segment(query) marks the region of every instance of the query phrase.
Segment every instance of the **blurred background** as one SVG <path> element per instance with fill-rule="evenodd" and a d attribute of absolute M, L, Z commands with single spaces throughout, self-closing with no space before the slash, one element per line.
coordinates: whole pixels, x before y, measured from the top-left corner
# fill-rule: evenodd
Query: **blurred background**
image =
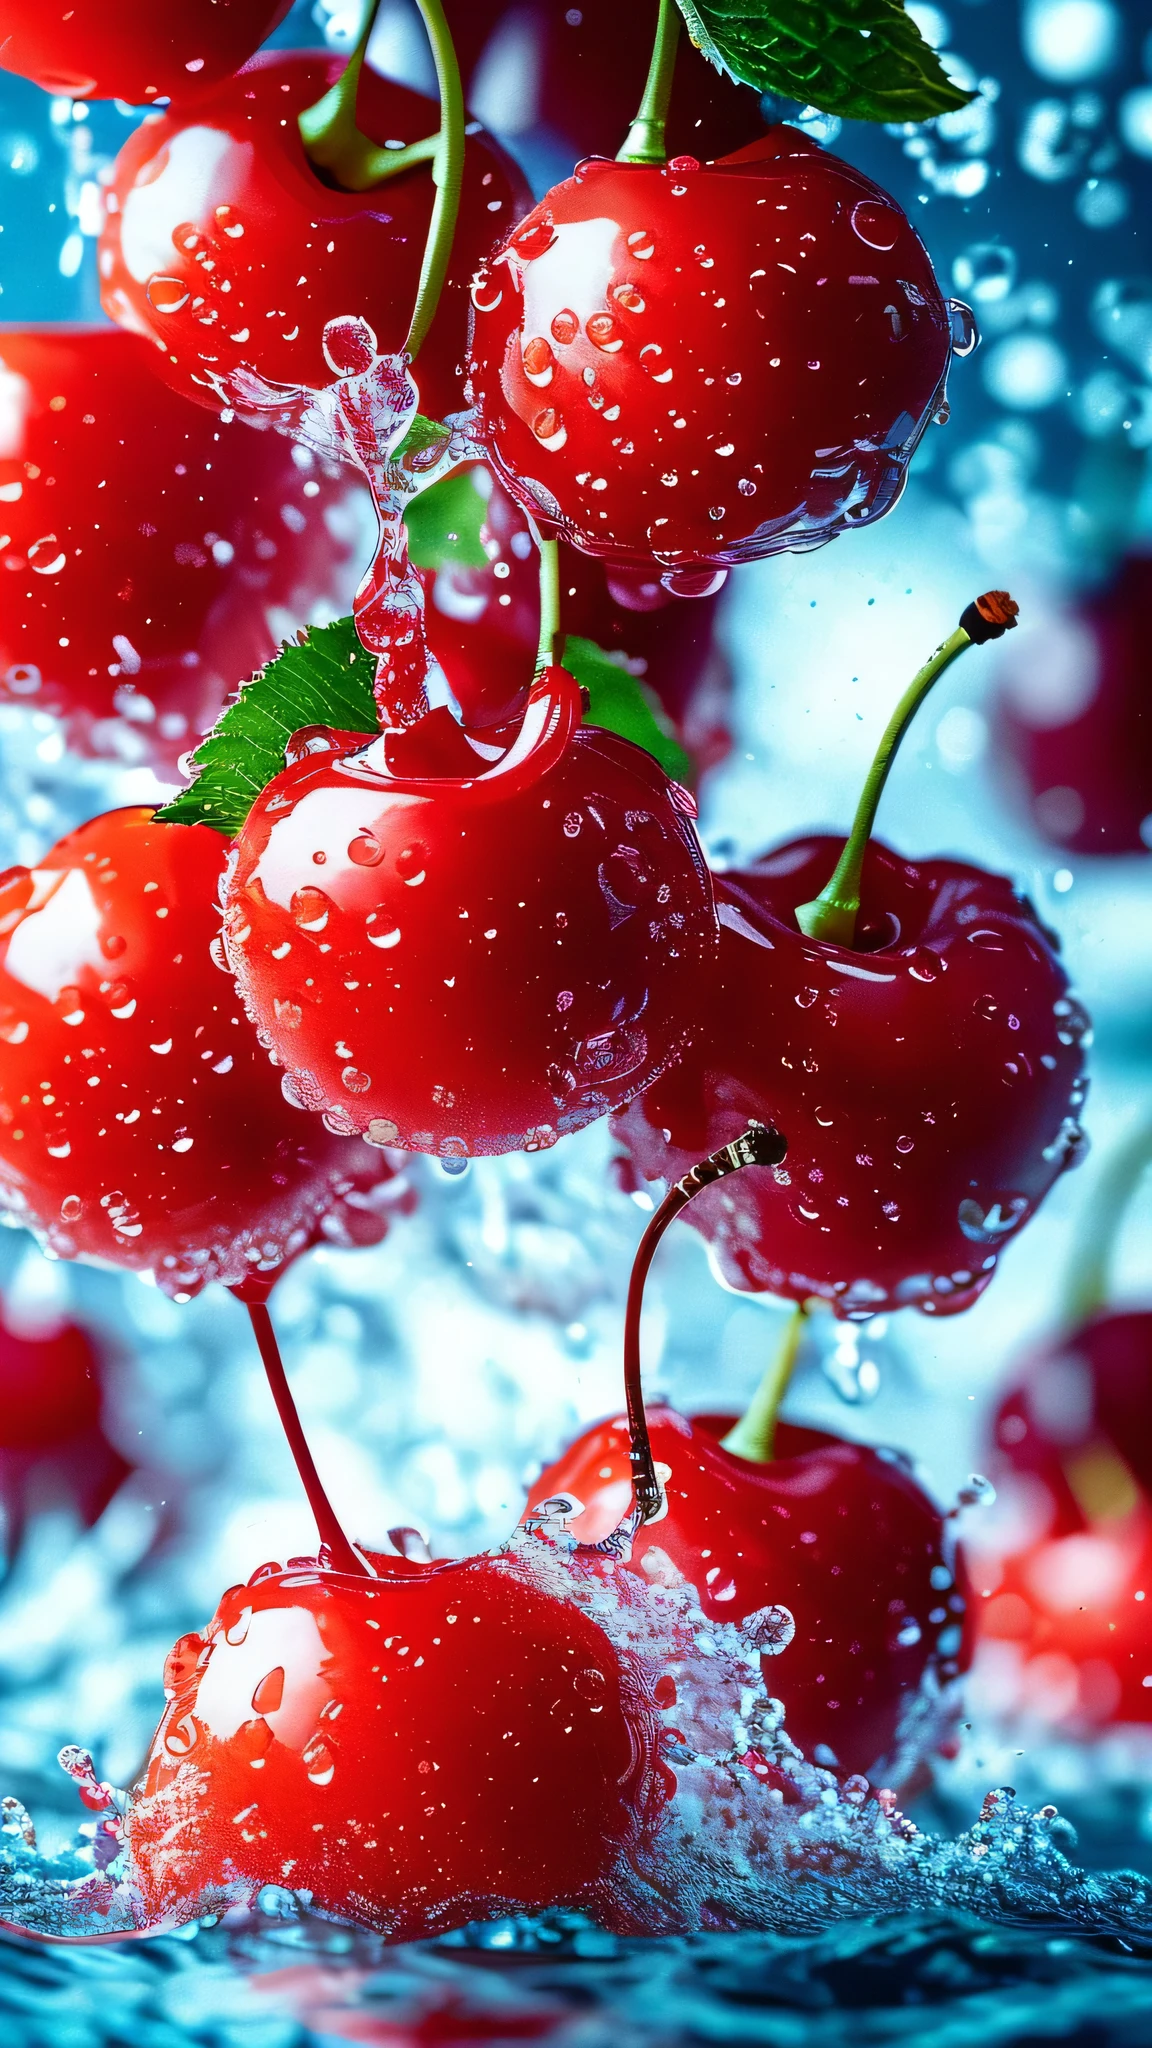
<path fill-rule="evenodd" d="M 902 502 L 888 519 L 812 555 L 784 556 L 734 572 L 717 608 L 711 743 L 700 787 L 703 838 L 721 867 L 809 828 L 845 828 L 878 734 L 903 684 L 978 589 L 1006 584 L 1023 610 L 1020 632 L 953 669 L 914 723 L 884 797 L 880 834 L 904 854 L 954 854 L 1011 874 L 1059 936 L 1076 991 L 1094 1019 L 1087 1162 L 1061 1179 L 975 1309 L 948 1321 L 907 1312 L 857 1327 L 814 1316 L 785 1415 L 908 1451 L 937 1500 L 950 1505 L 973 1472 L 992 1473 L 997 1502 L 963 1511 L 978 1590 L 996 1601 L 1005 1552 L 1033 1540 L 1029 1502 L 998 1456 L 994 1416 L 1028 1356 L 1057 1329 L 1109 1156 L 1152 1109 L 1152 735 L 1148 712 L 1152 558 L 1152 255 L 1152 0 L 918 0 L 908 9 L 973 103 L 921 128 L 872 128 L 717 86 L 716 122 L 791 118 L 895 193 L 925 239 L 943 286 L 974 307 L 983 344 L 950 375 L 951 421 L 927 431 Z M 315 1539 L 238 1304 L 217 1289 L 179 1306 L 137 1279 L 46 1260 L 24 1233 L 0 1234 L 0 1420 L 7 1345 L 57 1342 L 75 1324 L 90 1343 L 99 1401 L 76 1395 L 79 1429 L 0 1451 L 0 1787 L 34 1808 L 44 1836 L 72 1834 L 77 1810 L 53 1757 L 63 1741 L 81 1741 L 114 1783 L 130 1780 L 158 1714 L 164 1651 L 262 1560 L 307 1551 Z M 622 1295 L 648 1200 L 617 1191 L 603 1125 L 542 1155 L 481 1162 L 451 1179 L 425 1158 L 407 1169 L 414 1201 L 377 1250 L 316 1249 L 285 1276 L 274 1300 L 288 1368 L 318 1462 L 352 1529 L 371 1543 L 397 1522 L 420 1525 L 437 1551 L 460 1552 L 497 1540 L 517 1516 L 527 1482 L 580 1424 L 619 1406 Z M 963 1748 L 921 1803 L 929 1824 L 958 1826 L 991 1781 L 1060 1801 L 1088 1859 L 1152 1863 L 1152 1721 L 1119 1720 L 1106 1677 L 1068 1657 L 1037 1670 L 1008 1609 L 979 1652 Z M 97 320 L 101 175 L 141 114 L 118 103 L 72 104 L 0 71 L 0 315 L 7 324 Z M 462 39 L 471 103 L 540 190 L 571 167 L 581 97 L 595 80 L 600 149 L 614 149 L 643 83 L 646 24 L 616 52 L 614 8 L 525 2 L 472 9 Z M 694 1232 L 682 1231 L 663 1250 L 650 1291 L 647 1381 L 687 1408 L 750 1395 L 781 1328 L 778 1306 L 722 1289 Z M 116 803 L 158 800 L 168 789 L 132 760 L 77 760 L 48 714 L 0 705 L 0 863 L 31 862 L 70 825 Z M 1152 1308 L 1152 1175 L 1117 1233 L 1113 1301 Z M 427 91 L 433 82 L 414 5 L 384 0 L 370 53 L 377 67 Z M 300 0 L 274 38 L 276 44 L 348 48 L 357 14 L 340 0 Z M 1132 626 L 1122 660 L 1099 625 L 1121 603 Z M 348 526 L 347 599 L 363 565 Z"/>

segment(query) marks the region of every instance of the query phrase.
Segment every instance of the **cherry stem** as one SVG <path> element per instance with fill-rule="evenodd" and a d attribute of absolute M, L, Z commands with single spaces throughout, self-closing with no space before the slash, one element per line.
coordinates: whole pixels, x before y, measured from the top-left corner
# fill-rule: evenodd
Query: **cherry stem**
<path fill-rule="evenodd" d="M 643 1396 L 640 1355 L 640 1328 L 645 1284 L 655 1251 L 669 1225 L 698 1193 L 728 1174 L 753 1165 L 776 1166 L 786 1155 L 786 1141 L 773 1127 L 752 1122 L 741 1136 L 694 1167 L 669 1189 L 644 1231 L 635 1256 L 627 1297 L 624 1334 L 624 1376 L 630 1443 L 630 1461 L 634 1498 L 641 1522 L 650 1521 L 661 1512 L 663 1497 L 653 1458 Z"/>
<path fill-rule="evenodd" d="M 849 835 L 831 879 L 816 898 L 796 908 L 796 925 L 810 938 L 845 947 L 854 946 L 864 860 L 880 799 L 897 751 L 919 707 L 937 680 L 968 647 L 998 638 L 1016 624 L 1018 606 L 1006 592 L 987 592 L 966 608 L 957 629 L 938 648 L 918 672 L 900 700 L 884 732 L 861 793 Z"/>
<path fill-rule="evenodd" d="M 321 1480 L 306 1439 L 288 1382 L 270 1314 L 266 1304 L 247 1302 L 246 1306 L 260 1353 L 269 1387 L 302 1484 L 314 1516 L 322 1548 L 327 1552 L 333 1569 L 344 1574 L 368 1575 L 366 1566 L 344 1533 Z"/>
<path fill-rule="evenodd" d="M 538 675 L 557 661 L 557 644 L 561 629 L 560 575 L 558 542 L 554 539 L 546 539 L 535 533 L 539 556 L 540 627 L 536 669 Z"/>
<path fill-rule="evenodd" d="M 404 147 L 382 147 L 370 141 L 356 125 L 356 107 L 360 77 L 380 0 L 369 0 L 359 38 L 339 79 L 320 100 L 300 113 L 298 124 L 306 152 L 312 164 L 330 173 L 340 188 L 352 192 L 367 191 L 402 171 L 434 158 L 441 142 L 438 133 Z"/>
<path fill-rule="evenodd" d="M 440 101 L 440 127 L 432 174 L 437 191 L 426 241 L 417 298 L 403 350 L 415 360 L 435 316 L 451 256 L 461 195 L 465 146 L 465 114 L 461 74 L 453 40 L 441 0 L 417 0 L 435 61 Z"/>
<path fill-rule="evenodd" d="M 722 1448 L 751 1462 L 768 1464 L 775 1458 L 775 1433 L 780 1408 L 794 1371 L 806 1322 L 806 1311 L 803 1304 L 794 1304 L 783 1337 L 745 1413 L 721 1441 Z"/>
<path fill-rule="evenodd" d="M 1112 1152 L 1093 1190 L 1086 1229 L 1077 1242 L 1065 1292 L 1063 1319 L 1068 1328 L 1081 1324 L 1105 1308 L 1108 1299 L 1110 1270 L 1126 1212 L 1152 1159 L 1152 1118 L 1132 1131 Z"/>
<path fill-rule="evenodd" d="M 665 131 L 678 48 L 681 19 L 675 0 L 659 0 L 659 13 L 652 56 L 640 108 L 632 123 L 627 137 L 618 154 L 618 161 L 662 165 L 666 160 Z"/>

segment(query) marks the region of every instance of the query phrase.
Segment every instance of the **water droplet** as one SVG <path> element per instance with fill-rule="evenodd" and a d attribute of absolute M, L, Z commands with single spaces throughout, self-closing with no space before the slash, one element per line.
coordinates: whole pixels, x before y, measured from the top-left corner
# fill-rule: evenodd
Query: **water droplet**
<path fill-rule="evenodd" d="M 360 831 L 350 842 L 347 848 L 347 857 L 353 864 L 363 867 L 377 866 L 383 858 L 383 846 L 377 838 L 365 829 Z"/>
<path fill-rule="evenodd" d="M 810 1008 L 818 999 L 818 990 L 810 987 L 805 987 L 797 993 L 794 999 L 796 1004 L 803 1009 Z"/>
<path fill-rule="evenodd" d="M 226 974 L 231 974 L 222 934 L 216 934 L 210 942 L 209 949 L 210 955 L 214 965 Z"/>
<path fill-rule="evenodd" d="M 910 1136 L 902 1135 L 897 1138 L 896 1143 L 896 1149 L 898 1153 L 907 1154 L 913 1150 L 915 1141 Z"/>
<path fill-rule="evenodd" d="M 646 303 L 641 293 L 634 284 L 626 281 L 613 286 L 611 296 L 624 310 L 638 315 L 646 310 Z"/>
<path fill-rule="evenodd" d="M 986 1021 L 991 1021 L 998 1015 L 998 1005 L 990 994 L 985 993 L 978 996 L 973 1003 L 973 1010 L 976 1015 Z"/>
<path fill-rule="evenodd" d="M 573 992 L 569 990 L 563 990 L 558 993 L 556 1000 L 557 1010 L 562 1013 L 571 1008 L 574 1000 Z"/>
<path fill-rule="evenodd" d="M 539 387 L 546 386 L 553 378 L 555 367 L 555 357 L 547 340 L 541 336 L 534 336 L 525 343 L 523 351 L 523 367 L 529 382 Z"/>
<path fill-rule="evenodd" d="M 215 218 L 223 233 L 231 239 L 239 239 L 245 232 L 243 224 L 236 215 L 234 210 L 230 205 L 222 204 L 215 208 Z"/>
<path fill-rule="evenodd" d="M 599 312 L 590 316 L 586 323 L 586 333 L 595 346 L 604 353 L 618 353 L 623 345 L 623 339 L 614 316 L 607 312 Z"/>
<path fill-rule="evenodd" d="M 181 1129 L 177 1133 L 172 1145 L 172 1150 L 177 1153 L 182 1154 L 193 1148 L 194 1140 L 185 1129 Z"/>
<path fill-rule="evenodd" d="M 83 1204 L 80 1197 L 74 1194 L 65 1197 L 60 1206 L 60 1217 L 67 1222 L 73 1222 L 79 1219 L 83 1211 Z"/>
<path fill-rule="evenodd" d="M 70 1143 L 65 1133 L 59 1129 L 55 1129 L 46 1143 L 46 1149 L 50 1157 L 57 1158 L 64 1158 L 69 1156 L 71 1151 Z"/>
<path fill-rule="evenodd" d="M 401 850 L 396 861 L 396 872 L 408 886 L 416 886 L 423 882 L 427 871 L 428 851 L 426 846 L 419 842 L 415 842 Z"/>
<path fill-rule="evenodd" d="M 575 810 L 566 814 L 563 824 L 563 831 L 565 836 L 570 839 L 576 838 L 580 833 L 582 826 L 582 814 Z"/>
<path fill-rule="evenodd" d="M 560 414 L 555 407 L 546 407 L 534 417 L 532 424 L 533 431 L 544 446 L 553 451 L 558 450 L 567 441 L 567 433 Z"/>
<path fill-rule="evenodd" d="M 37 573 L 44 576 L 57 575 L 65 565 L 67 557 L 55 534 L 51 533 L 37 539 L 27 550 L 27 560 L 30 567 Z"/>
<path fill-rule="evenodd" d="M 396 1145 L 399 1141 L 400 1132 L 397 1125 L 389 1119 L 374 1118 L 369 1123 L 364 1136 L 367 1142 L 377 1147 L 383 1148 Z"/>
<path fill-rule="evenodd" d="M 908 957 L 910 975 L 916 980 L 927 983 L 933 982 L 945 972 L 947 964 L 945 958 L 926 947 L 916 947 Z"/>
<path fill-rule="evenodd" d="M 351 1064 L 342 1068 L 341 1079 L 342 1085 L 351 1093 L 357 1094 L 366 1092 L 371 1087 L 371 1076 Z"/>
<path fill-rule="evenodd" d="M 793 1640 L 796 1632 L 795 1618 L 787 1607 L 775 1603 L 756 1610 L 744 1618 L 739 1627 L 740 1636 L 762 1655 L 774 1657 L 787 1649 Z"/>
<path fill-rule="evenodd" d="M 178 1758 L 184 1758 L 195 1748 L 198 1738 L 198 1725 L 193 1715 L 189 1713 L 184 1715 L 165 1732 L 164 1747 L 169 1754 Z"/>
<path fill-rule="evenodd" d="M 558 1142 L 558 1133 L 552 1126 L 542 1125 L 528 1130 L 524 1135 L 523 1148 L 526 1152 L 534 1152 L 549 1149 Z"/>
<path fill-rule="evenodd" d="M 228 1624 L 224 1630 L 225 1641 L 232 1646 L 238 1646 L 244 1642 L 248 1634 L 253 1611 L 250 1605 L 245 1605 L 232 1622 Z M 272 1566 L 273 1571 L 279 1571 L 279 1566 Z"/>
<path fill-rule="evenodd" d="M 439 1161 L 443 1171 L 451 1175 L 458 1175 L 466 1172 L 469 1162 L 468 1148 L 465 1139 L 458 1137 L 449 1137 L 442 1140 L 438 1148 Z"/>
<path fill-rule="evenodd" d="M 626 239 L 629 251 L 636 260 L 648 260 L 654 255 L 654 238 L 649 231 L 638 229 L 629 232 Z"/>
<path fill-rule="evenodd" d="M 557 312 L 551 322 L 551 334 L 557 343 L 563 345 L 571 344 L 576 338 L 579 332 L 579 321 L 575 312 L 568 307 Z"/>
<path fill-rule="evenodd" d="M 1090 1047 L 1092 1042 L 1092 1026 L 1090 1017 L 1082 1005 L 1073 997 L 1062 997 L 1053 1004 L 1053 1014 L 1057 1021 L 1057 1036 L 1060 1044 Z"/>
<path fill-rule="evenodd" d="M 323 931 L 327 925 L 330 913 L 334 906 L 324 891 L 312 885 L 305 885 L 293 894 L 290 907 L 293 918 L 300 929 L 311 932 Z"/>
<path fill-rule="evenodd" d="M 336 751 L 339 743 L 336 735 L 331 728 L 319 724 L 299 728 L 290 737 L 285 750 L 286 765 L 293 765 L 308 756 Z"/>
<path fill-rule="evenodd" d="M 672 368 L 665 362 L 663 351 L 659 344 L 650 343 L 642 347 L 639 354 L 640 365 L 656 383 L 666 383 L 671 381 L 673 374 Z"/>
<path fill-rule="evenodd" d="M 871 248 L 887 251 L 895 246 L 901 231 L 902 217 L 894 208 L 870 201 L 860 201 L 853 209 L 851 225 L 858 238 Z"/>
<path fill-rule="evenodd" d="M 146 296 L 153 309 L 162 314 L 171 314 L 181 311 L 188 305 L 191 294 L 189 286 L 183 279 L 156 273 L 147 280 Z"/>
<path fill-rule="evenodd" d="M 1082 1164 L 1090 1148 L 1088 1135 L 1075 1117 L 1065 1116 L 1055 1137 L 1043 1150 L 1043 1158 L 1050 1163 L 1056 1163 L 1060 1172 Z"/>
<path fill-rule="evenodd" d="M 512 239 L 512 247 L 523 260 L 532 261 L 547 252 L 557 238 L 551 214 L 545 211 L 539 213 L 518 229 Z"/>
<path fill-rule="evenodd" d="M 263 1715 L 277 1711 L 282 1704 L 285 1684 L 285 1667 L 278 1666 L 268 1672 L 257 1684 L 252 1694 L 251 1705 L 254 1712 Z"/>
<path fill-rule="evenodd" d="M 957 299 L 947 300 L 953 353 L 962 358 L 971 354 L 979 344 L 980 334 L 974 313 L 966 303 Z"/>
<path fill-rule="evenodd" d="M 972 1242 L 983 1244 L 999 1244 L 1026 1219 L 1030 1204 L 1023 1195 L 1003 1195 L 990 1198 L 964 1198 L 958 1207 L 958 1223 L 964 1235 Z"/>
<path fill-rule="evenodd" d="M 313 1737 L 303 1752 L 303 1760 L 309 1781 L 320 1786 L 330 1784 L 334 1774 L 334 1759 L 326 1744 L 319 1737 Z"/>
<path fill-rule="evenodd" d="M 401 929 L 393 923 L 391 914 L 385 910 L 375 909 L 369 913 L 366 919 L 366 935 L 370 943 L 382 950 L 388 950 L 400 943 Z"/>

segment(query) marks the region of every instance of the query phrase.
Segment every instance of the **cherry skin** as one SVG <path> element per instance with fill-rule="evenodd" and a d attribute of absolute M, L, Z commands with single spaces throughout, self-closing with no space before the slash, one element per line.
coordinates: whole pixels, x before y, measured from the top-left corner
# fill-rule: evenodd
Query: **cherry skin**
<path fill-rule="evenodd" d="M 1007 879 L 952 860 L 907 862 L 873 839 L 866 854 L 856 948 L 806 939 L 795 925 L 795 908 L 812 900 L 831 874 L 843 842 L 817 836 L 783 846 L 746 869 L 714 878 L 722 938 L 716 979 L 701 999 L 706 1021 L 686 1057 L 616 1121 L 632 1176 L 674 1180 L 701 1155 L 738 1134 L 752 1117 L 774 1124 L 789 1137 L 784 1166 L 752 1169 L 694 1201 L 686 1220 L 700 1230 L 727 1285 L 798 1299 L 821 1296 L 848 1318 L 913 1305 L 931 1314 L 968 1307 L 990 1282 L 1000 1251 L 1031 1215 L 1060 1172 L 1080 1155 L 1085 1020 L 1045 932 Z"/>
<path fill-rule="evenodd" d="M 266 1287 L 292 1256 L 323 1235 L 344 1242 L 375 1242 L 386 1221 L 370 1194 L 392 1171 L 380 1152 L 333 1137 L 292 1110 L 211 952 L 226 843 L 207 827 L 161 825 L 144 809 L 128 809 L 101 816 L 62 839 L 36 869 L 10 868 L 0 880 L 0 1195 L 8 1219 L 33 1229 L 57 1256 L 97 1258 L 153 1274 L 159 1287 L 181 1300 L 211 1281 Z"/>
<path fill-rule="evenodd" d="M 917 1743 L 945 1732 L 930 1722 L 906 1741 L 900 1729 L 927 1674 L 944 1684 L 957 1674 L 965 1595 L 956 1587 L 957 1562 L 946 1555 L 942 1517 L 900 1460 L 813 1430 L 778 1424 L 776 1459 L 761 1464 L 728 1451 L 720 1442 L 737 1418 L 709 1414 L 688 1419 L 664 1405 L 647 1410 L 654 1457 L 669 1469 L 666 1516 L 638 1530 L 627 1567 L 660 1582 L 669 1564 L 696 1590 L 706 1617 L 722 1622 L 781 1605 L 795 1621 L 795 1634 L 773 1644 L 761 1659 L 767 1690 L 784 1702 L 786 1731 L 808 1757 L 840 1769 L 897 1784 L 920 1759 Z M 569 1526 L 582 1543 L 597 1543 L 615 1526 L 631 1495 L 628 1427 L 620 1420 L 594 1426 L 578 1438 L 531 1488 L 530 1507 L 565 1493 L 583 1505 Z"/>
<path fill-rule="evenodd" d="M 147 345 L 114 329 L 9 329 L 0 335 L 0 368 L 7 426 L 1 469 L 4 603 L 0 616 L 0 693 L 5 701 L 63 717 L 70 746 L 173 772 L 179 758 L 213 722 L 228 691 L 272 657 L 282 637 L 320 602 L 346 610 L 354 580 L 354 487 L 305 458 L 302 466 L 283 436 L 208 420 L 152 378 Z"/>
<path fill-rule="evenodd" d="M 509 488 L 544 525 L 590 553 L 625 562 L 660 562 L 685 589 L 707 585 L 708 568 L 816 544 L 886 512 L 900 493 L 909 457 L 941 401 L 952 346 L 950 316 L 917 233 L 892 199 L 862 175 L 783 125 L 734 156 L 709 165 L 678 157 L 664 167 L 588 160 L 534 208 L 475 279 L 472 380 L 485 445 Z"/>
<path fill-rule="evenodd" d="M 250 1900 L 268 1883 L 311 1892 L 314 1909 L 369 1923 L 401 1941 L 519 1908 L 592 1904 L 596 1889 L 665 1791 L 655 1756 L 657 1709 L 591 1613 L 490 1556 L 431 1566 L 373 1555 L 377 1577 L 340 1576 L 307 1559 L 260 1569 L 249 1583 L 226 1592 L 208 1629 L 178 1641 L 165 1669 L 167 1706 L 129 1812 L 126 1833 L 131 1868 L 148 1922 L 193 1917 L 216 1902 Z M 584 1572 L 586 1596 L 610 1568 L 598 1560 Z"/>
<path fill-rule="evenodd" d="M 990 1534 L 972 1560 L 979 1642 L 992 1652 L 991 1677 L 999 1690 L 1007 1684 L 1036 1710 L 1081 1728 L 1152 1721 L 1152 1613 L 1152 1432 L 1152 1311 L 1100 1312 L 1031 1359 L 997 1407 L 987 1464 L 1006 1514 L 1003 1543 Z"/>
<path fill-rule="evenodd" d="M 426 596 L 425 624 L 429 649 L 440 663 L 466 723 L 480 728 L 522 716 L 533 677 L 539 634 L 539 580 L 536 549 L 526 514 L 490 471 L 478 465 L 473 477 L 487 497 L 481 540 L 488 558 L 484 568 L 456 561 L 420 573 Z M 726 710 L 731 676 L 715 637 L 716 596 L 677 603 L 654 576 L 610 570 L 566 547 L 561 552 L 560 581 L 565 629 L 592 640 L 619 659 L 655 694 L 680 743 L 701 773 L 725 757 L 732 743 Z"/>
<path fill-rule="evenodd" d="M 183 393 L 218 411 L 223 397 L 243 408 L 242 375 L 247 372 L 270 384 L 319 388 L 333 381 L 322 350 L 323 328 L 333 318 L 354 315 L 367 319 L 385 353 L 400 350 L 414 306 L 434 188 L 428 165 L 418 165 L 365 193 L 348 193 L 323 182 L 306 155 L 296 119 L 340 77 L 345 60 L 317 53 L 278 53 L 258 60 L 214 91 L 145 123 L 131 136 L 115 162 L 99 256 L 105 312 L 156 344 L 155 368 Z M 470 273 L 522 210 L 522 190 L 515 167 L 482 136 L 471 135 L 465 151 L 464 186 L 452 262 L 441 304 L 415 371 L 423 413 L 438 418 L 462 407 Z M 436 104 L 365 69 L 358 94 L 358 123 L 370 140 L 416 142 L 437 129 Z"/>
<path fill-rule="evenodd" d="M 77 0 L 68 10 L 31 8 L 22 0 L 0 0 L 0 59 L 4 68 L 31 79 L 46 91 L 82 99 L 118 98 L 133 104 L 185 93 L 228 75 L 246 61 L 289 11 L 290 0 L 166 0 L 161 10 L 150 0 L 117 0 L 112 8 L 97 0 Z"/>
<path fill-rule="evenodd" d="M 607 732 L 579 727 L 580 693 L 567 672 L 550 668 L 534 688 L 520 733 L 509 747 L 471 739 L 443 708 L 366 746 L 362 735 L 320 737 L 262 791 L 243 829 L 225 895 L 224 944 L 249 1014 L 285 1071 L 285 1089 L 302 1107 L 322 1111 L 331 1128 L 457 1161 L 474 1154 L 543 1149 L 622 1102 L 684 1048 L 695 1017 L 695 980 L 714 955 L 716 930 L 707 874 L 691 822 L 693 803 L 643 751 Z"/>
<path fill-rule="evenodd" d="M 1027 639 L 1005 668 L 999 706 L 1000 731 L 1023 785 L 1033 821 L 1048 842 L 1078 853 L 1122 854 L 1152 847 L 1152 725 L 1148 717 L 1147 649 L 1152 620 L 1152 556 L 1132 556 L 1125 561 L 1109 586 L 1086 601 L 1069 619 L 1053 621 L 1046 639 Z"/>

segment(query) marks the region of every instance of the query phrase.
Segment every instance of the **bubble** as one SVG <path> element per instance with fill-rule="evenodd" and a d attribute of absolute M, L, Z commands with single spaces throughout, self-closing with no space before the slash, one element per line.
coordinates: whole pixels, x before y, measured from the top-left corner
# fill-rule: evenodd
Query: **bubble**
<path fill-rule="evenodd" d="M 1127 216 L 1130 206 L 1130 194 L 1127 186 L 1116 178 L 1094 178 L 1087 180 L 1077 195 L 1075 209 L 1078 218 L 1088 227 L 1099 230 L 1105 230 L 1117 225 Z"/>
<path fill-rule="evenodd" d="M 1152 157 L 1152 86 L 1140 86 L 1126 93 L 1119 105 L 1119 125 L 1122 138 L 1126 145 L 1134 154 L 1144 157 Z"/>
<path fill-rule="evenodd" d="M 1119 54 L 1121 32 L 1119 15 L 1109 0 L 1031 0 L 1024 13 L 1022 38 L 1025 54 L 1034 71 L 1046 79 L 1065 84 L 1097 77 L 1109 71 Z"/>
<path fill-rule="evenodd" d="M 970 1241 L 980 1244 L 998 1244 L 1020 1226 L 1028 1215 L 1030 1204 L 1023 1195 L 1000 1195 L 987 1198 L 966 1198 L 960 1202 L 957 1217 L 960 1229 Z"/>

